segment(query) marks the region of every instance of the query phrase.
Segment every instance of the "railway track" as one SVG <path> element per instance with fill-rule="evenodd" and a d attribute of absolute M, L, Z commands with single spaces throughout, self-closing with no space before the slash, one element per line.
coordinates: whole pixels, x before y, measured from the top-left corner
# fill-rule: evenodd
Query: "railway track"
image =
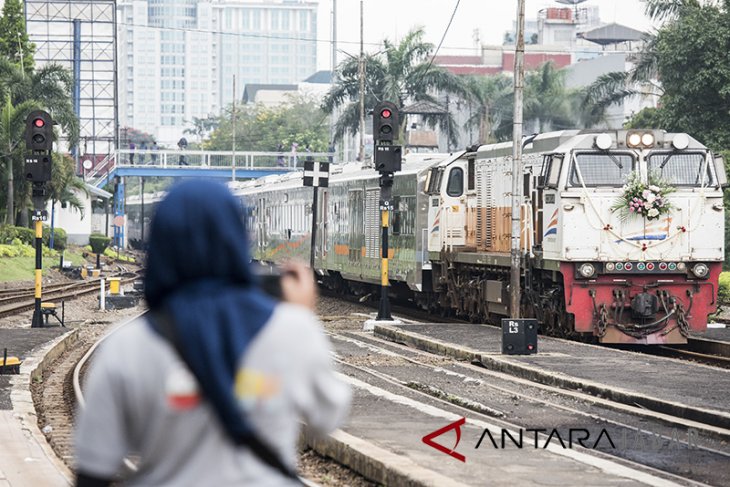
<path fill-rule="evenodd" d="M 684 485 L 726 485 L 727 475 L 723 466 L 730 462 L 730 430 L 717 435 L 705 435 L 702 426 L 673 416 L 658 414 L 640 407 L 618 403 L 578 391 L 566 390 L 538 383 L 442 357 L 357 332 L 338 330 L 328 332 L 336 346 L 337 360 L 348 375 L 378 383 L 397 394 L 407 395 L 454 408 L 468 418 L 507 428 L 586 425 L 592 428 L 602 426 L 628 432 L 629 448 L 619 451 L 585 451 L 590 455 L 618 462 L 625 466 L 661 475 L 671 482 Z M 672 442 L 676 430 L 684 431 L 700 426 L 699 442 L 690 448 L 671 446 L 655 454 L 633 446 L 634 434 L 645 435 L 645 441 Z M 76 357 L 73 368 L 65 382 L 77 390 L 81 390 L 86 362 L 94 350 L 90 350 L 81 361 Z M 350 322 L 354 319 L 350 311 L 327 310 L 332 316 L 322 316 L 326 324 L 335 321 Z M 349 356 L 342 344 L 361 351 L 367 358 Z M 383 364 L 371 363 L 372 357 L 385 357 Z M 394 366 L 394 360 L 407 367 Z M 692 458 L 690 468 L 687 463 L 689 454 Z M 66 424 L 73 424 L 70 416 Z"/>
<path fill-rule="evenodd" d="M 693 361 L 707 365 L 723 368 L 730 369 L 730 343 L 726 342 L 707 339 L 689 338 L 686 345 L 663 346 L 651 348 L 648 352 L 657 355 L 689 361 Z"/>
<path fill-rule="evenodd" d="M 585 425 L 589 429 L 605 427 L 610 431 L 612 436 L 630 440 L 615 448 L 584 451 L 589 455 L 612 460 L 629 467 L 661 474 L 668 480 L 685 485 L 726 485 L 727 475 L 714 470 L 730 462 L 730 431 L 700 424 L 670 415 L 592 395 L 586 392 L 565 389 L 532 381 L 420 350 L 360 333 L 334 331 L 329 334 L 335 345 L 337 360 L 346 373 L 364 381 L 380 381 L 379 386 L 397 394 L 413 398 L 421 395 L 424 402 L 454 406 L 469 421 L 481 421 L 514 431 L 524 428 L 567 428 Z M 695 430 L 700 430 L 701 444 L 676 448 L 671 443 L 679 431 Z M 664 445 L 660 452 L 651 452 L 641 448 L 650 437 Z M 697 456 L 692 461 L 694 468 L 687 469 L 687 452 Z"/>
<path fill-rule="evenodd" d="M 50 286 L 44 288 L 43 297 L 43 301 L 71 300 L 77 297 L 93 293 L 99 291 L 100 279 L 94 279 L 76 283 L 68 283 Z M 0 295 L 0 318 L 28 310 L 33 308 L 35 304 L 35 300 L 32 287 L 30 290 L 25 289 L 20 291 L 14 290 L 6 290 L 15 292 L 8 292 L 4 295 Z M 133 282 L 138 279 L 138 274 L 126 273 L 121 276 L 109 276 L 112 277 L 121 277 L 121 284 L 128 284 Z"/>
<path fill-rule="evenodd" d="M 730 343 L 711 339 L 690 337 L 686 345 L 656 346 L 641 346 L 617 347 L 628 351 L 658 355 L 679 360 L 696 362 L 716 367 L 730 369 Z M 435 316 L 421 310 L 412 308 L 400 303 L 391 305 L 391 309 L 394 314 L 414 320 L 434 323 L 471 323 L 452 316 Z M 322 291 L 326 295 L 335 299 L 342 299 L 352 303 L 359 303 L 377 310 L 377 303 L 348 296 L 344 296 Z M 492 323 L 483 323 L 490 326 L 499 327 L 499 325 Z M 554 337 L 564 339 L 564 337 Z"/>

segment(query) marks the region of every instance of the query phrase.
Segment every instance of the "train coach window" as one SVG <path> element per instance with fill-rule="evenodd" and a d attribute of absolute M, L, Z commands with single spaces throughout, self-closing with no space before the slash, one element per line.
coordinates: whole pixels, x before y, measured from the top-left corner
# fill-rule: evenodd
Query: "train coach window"
<path fill-rule="evenodd" d="M 714 185 L 714 179 L 711 172 L 711 164 L 707 164 L 707 154 L 700 152 L 688 153 L 666 152 L 654 152 L 647 157 L 650 174 L 658 176 L 669 184 L 677 186 L 703 186 Z"/>
<path fill-rule="evenodd" d="M 450 172 L 446 191 L 449 196 L 453 197 L 457 197 L 462 195 L 464 190 L 464 172 L 462 168 L 458 167 L 453 167 Z"/>
<path fill-rule="evenodd" d="M 634 169 L 635 163 L 635 159 L 632 154 L 611 152 L 603 152 L 599 153 L 579 153 L 574 156 L 573 163 L 570 174 L 570 183 L 573 187 L 582 185 L 595 187 L 600 186 L 616 187 L 621 186 L 626 182 L 627 178 Z"/>
<path fill-rule="evenodd" d="M 548 188 L 557 189 L 564 155 L 562 154 L 549 154 L 544 156 L 540 175 L 537 179 L 537 188 L 540 189 Z"/>
<path fill-rule="evenodd" d="M 443 171 L 443 168 L 432 168 L 429 173 L 427 178 L 426 185 L 426 194 L 438 194 L 439 192 Z"/>

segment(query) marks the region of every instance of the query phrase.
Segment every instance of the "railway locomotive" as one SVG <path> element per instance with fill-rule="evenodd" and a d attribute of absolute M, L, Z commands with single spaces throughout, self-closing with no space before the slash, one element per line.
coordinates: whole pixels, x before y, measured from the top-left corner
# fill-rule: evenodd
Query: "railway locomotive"
<path fill-rule="evenodd" d="M 543 332 L 554 335 L 586 337 L 604 343 L 645 344 L 686 343 L 688 334 L 705 330 L 708 316 L 716 310 L 718 281 L 724 255 L 724 162 L 688 134 L 671 134 L 656 130 L 622 130 L 605 132 L 565 131 L 537 135 L 524 149 L 523 199 L 521 203 L 522 291 L 521 316 L 538 318 Z M 412 301 L 431 313 L 453 313 L 479 323 L 509 316 L 509 291 L 512 142 L 479 146 L 449 155 L 409 154 L 404 158 L 401 172 L 395 173 L 389 241 L 391 295 Z M 373 293 L 380 281 L 379 173 L 359 162 L 333 166 L 328 188 L 321 188 L 314 264 L 323 285 L 339 292 L 363 296 Z M 240 197 L 252 236 L 254 260 L 273 263 L 292 258 L 309 259 L 312 189 L 302 186 L 301 172 L 233 184 L 232 190 Z M 630 192 L 639 188 L 639 198 L 632 200 Z"/>

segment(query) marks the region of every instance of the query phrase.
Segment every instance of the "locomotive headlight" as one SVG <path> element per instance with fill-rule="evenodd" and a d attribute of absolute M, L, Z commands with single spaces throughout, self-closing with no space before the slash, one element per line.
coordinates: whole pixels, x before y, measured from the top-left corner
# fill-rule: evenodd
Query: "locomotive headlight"
<path fill-rule="evenodd" d="M 699 278 L 706 278 L 709 272 L 709 268 L 706 264 L 702 263 L 698 263 L 693 266 L 691 270 L 694 275 Z"/>
<path fill-rule="evenodd" d="M 593 277 L 595 275 L 596 271 L 595 267 L 592 264 L 588 263 L 583 263 L 579 268 L 579 272 L 582 277 L 587 278 Z"/>
<path fill-rule="evenodd" d="M 676 269 L 680 271 L 684 271 L 686 268 L 686 267 L 685 263 L 681 262 L 680 262 L 676 264 Z M 670 266 L 670 270 L 672 266 L 672 264 L 671 263 Z"/>
<path fill-rule="evenodd" d="M 615 270 L 615 266 L 616 267 L 614 263 L 609 263 L 611 262 L 607 263 L 605 267 L 607 271 L 611 271 Z"/>
<path fill-rule="evenodd" d="M 641 137 L 641 142 L 643 146 L 647 147 L 651 147 L 654 145 L 655 139 L 653 134 L 651 133 L 644 133 Z"/>
<path fill-rule="evenodd" d="M 595 145 L 598 149 L 603 150 L 609 150 L 612 144 L 612 139 L 610 135 L 604 133 L 596 136 L 595 141 Z"/>
<path fill-rule="evenodd" d="M 630 147 L 636 147 L 640 146 L 642 141 L 642 137 L 640 133 L 633 132 L 635 133 L 630 133 L 627 138 L 627 145 Z"/>
<path fill-rule="evenodd" d="M 689 141 L 689 136 L 685 133 L 676 134 L 672 140 L 672 144 L 674 148 L 678 150 L 682 150 L 686 149 L 689 145 L 690 139 Z"/>

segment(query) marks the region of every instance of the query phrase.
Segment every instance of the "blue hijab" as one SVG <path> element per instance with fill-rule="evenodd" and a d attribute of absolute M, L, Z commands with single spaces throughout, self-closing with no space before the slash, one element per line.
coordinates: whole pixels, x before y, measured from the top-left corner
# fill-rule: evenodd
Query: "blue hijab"
<path fill-rule="evenodd" d="M 259 290 L 250 267 L 248 248 L 249 243 L 239 204 L 226 187 L 217 183 L 201 180 L 194 180 L 176 185 L 158 206 L 151 226 L 145 282 L 145 295 L 151 311 L 165 311 L 177 338 L 178 350 L 196 378 L 205 396 L 212 405 L 227 433 L 237 442 L 251 431 L 234 395 L 234 380 L 241 358 L 250 343 L 272 315 L 276 303 Z"/>

